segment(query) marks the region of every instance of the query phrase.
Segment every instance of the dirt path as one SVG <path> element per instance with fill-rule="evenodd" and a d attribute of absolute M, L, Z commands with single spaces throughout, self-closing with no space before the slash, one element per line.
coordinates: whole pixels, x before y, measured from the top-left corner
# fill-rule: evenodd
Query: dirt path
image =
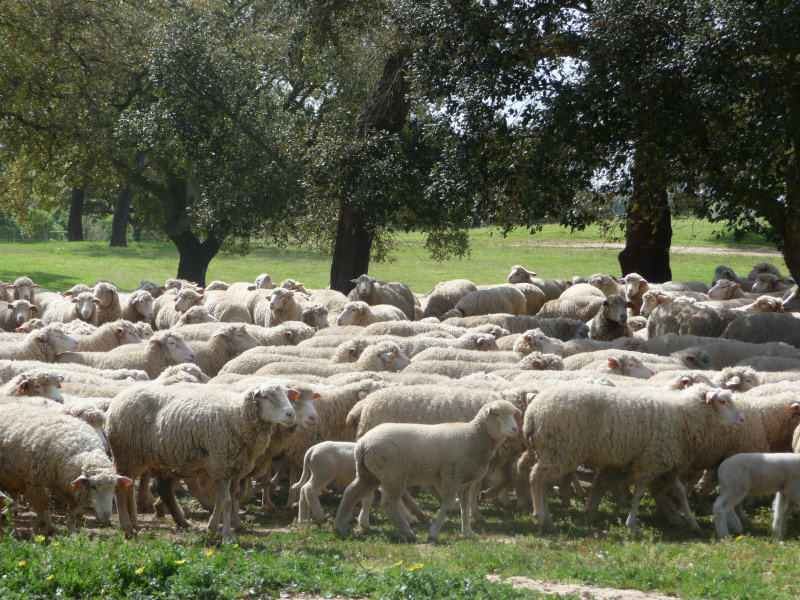
<path fill-rule="evenodd" d="M 762 256 L 773 256 L 780 255 L 780 252 L 774 249 L 768 249 L 746 246 L 738 248 L 725 248 L 698 246 L 673 246 L 670 251 L 673 253 L 685 254 L 719 254 L 724 255 L 728 254 Z M 623 249 L 625 244 L 616 242 L 600 243 L 567 243 L 543 241 L 535 241 L 512 244 L 518 246 L 542 246 L 560 248 L 594 248 Z"/>
<path fill-rule="evenodd" d="M 547 594 L 556 594 L 560 596 L 573 594 L 586 599 L 593 598 L 597 600 L 675 600 L 675 596 L 669 596 L 653 592 L 645 592 L 636 590 L 594 587 L 577 584 L 555 584 L 523 577 L 513 576 L 503 580 L 500 576 L 492 575 L 487 575 L 486 579 L 490 581 L 508 583 L 512 584 L 515 588 L 520 588 L 532 590 Z"/>

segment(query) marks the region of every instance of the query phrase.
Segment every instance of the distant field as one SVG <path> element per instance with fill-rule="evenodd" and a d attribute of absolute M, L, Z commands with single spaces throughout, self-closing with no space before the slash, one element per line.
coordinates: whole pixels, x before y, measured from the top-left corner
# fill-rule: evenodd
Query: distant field
<path fill-rule="evenodd" d="M 439 262 L 430 259 L 423 246 L 424 236 L 414 233 L 401 236 L 394 262 L 371 265 L 370 274 L 380 279 L 405 281 L 417 292 L 426 292 L 441 280 L 466 277 L 478 284 L 503 282 L 513 264 L 521 264 L 545 278 L 568 278 L 577 274 L 588 275 L 598 272 L 618 274 L 617 247 L 586 247 L 581 244 L 604 244 L 605 240 L 596 229 L 572 233 L 555 225 L 547 225 L 542 232 L 531 235 L 525 230 L 516 230 L 504 238 L 496 231 L 486 228 L 471 230 L 471 254 L 470 258 Z M 133 289 L 142 278 L 162 281 L 177 274 L 178 253 L 171 243 L 151 243 L 121 248 L 109 248 L 106 243 L 86 242 L 79 243 L 41 242 L 0 245 L 0 280 L 7 281 L 25 273 L 41 285 L 56 290 L 66 289 L 77 283 L 108 279 L 115 282 L 124 292 Z M 720 227 L 702 221 L 690 222 L 680 221 L 675 223 L 671 263 L 674 279 L 710 282 L 715 266 L 724 263 L 740 273 L 747 273 L 755 262 L 768 259 L 785 271 L 785 265 L 780 255 L 766 257 L 722 252 L 726 250 L 761 251 L 775 250 L 767 241 L 752 238 L 737 246 L 729 237 L 716 238 L 712 232 Z M 276 281 L 291 277 L 313 288 L 327 287 L 329 281 L 330 257 L 324 254 L 294 250 L 283 251 L 273 247 L 256 247 L 248 256 L 218 255 L 210 264 L 207 280 L 241 281 L 252 280 L 260 273 L 270 273 Z M 685 252 L 687 246 L 702 248 L 702 253 Z"/>

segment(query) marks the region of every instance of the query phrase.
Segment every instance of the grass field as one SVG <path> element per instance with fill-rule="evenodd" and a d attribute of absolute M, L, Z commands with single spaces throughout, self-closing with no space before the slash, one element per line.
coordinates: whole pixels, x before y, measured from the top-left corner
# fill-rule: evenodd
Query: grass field
<path fill-rule="evenodd" d="M 585 246 L 579 244 L 603 244 L 604 240 L 595 229 L 570 234 L 567 229 L 548 224 L 543 231 L 532 236 L 525 230 L 512 232 L 505 239 L 495 231 L 483 228 L 471 230 L 471 254 L 469 258 L 440 262 L 431 260 L 424 248 L 423 235 L 412 233 L 401 236 L 394 262 L 371 265 L 370 274 L 382 280 L 407 282 L 415 292 L 426 292 L 441 280 L 467 277 L 479 285 L 503 282 L 513 264 L 520 264 L 535 271 L 543 278 L 568 278 L 577 274 L 589 275 L 596 272 L 619 273 L 618 248 Z M 104 243 L 39 242 L 0 245 L 0 280 L 9 281 L 24 273 L 44 287 L 60 291 L 79 283 L 92 283 L 98 279 L 110 279 L 124 291 L 132 290 L 142 278 L 161 282 L 177 274 L 178 253 L 171 243 L 153 243 L 122 248 L 110 248 Z M 710 282 L 717 264 L 726 264 L 740 274 L 746 274 L 756 261 L 769 260 L 785 270 L 781 255 L 762 257 L 747 254 L 723 253 L 738 248 L 728 237 L 718 238 L 712 234 L 719 226 L 703 222 L 675 222 L 671 265 L 674 279 Z M 330 258 L 323 254 L 293 250 L 282 251 L 273 247 L 256 247 L 251 254 L 244 256 L 219 254 L 210 264 L 206 280 L 251 281 L 260 273 L 270 273 L 275 281 L 291 278 L 304 282 L 308 288 L 322 288 L 329 284 Z M 775 249 L 762 240 L 747 239 L 747 250 L 767 251 Z M 702 252 L 685 252 L 696 247 Z"/>

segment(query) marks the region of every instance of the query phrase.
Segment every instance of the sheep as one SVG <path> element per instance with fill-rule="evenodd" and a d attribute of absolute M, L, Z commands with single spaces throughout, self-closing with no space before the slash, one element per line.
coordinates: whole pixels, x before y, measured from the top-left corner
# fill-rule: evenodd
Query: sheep
<path fill-rule="evenodd" d="M 527 270 L 519 264 L 511 267 L 510 275 L 507 278 L 507 283 L 512 284 L 527 283 L 535 285 L 540 288 L 545 295 L 547 301 L 553 300 L 559 297 L 567 288 L 567 282 L 562 280 L 544 280 L 535 278 L 536 273 Z"/>
<path fill-rule="evenodd" d="M 589 335 L 590 338 L 598 341 L 611 341 L 621 337 L 632 338 L 632 333 L 627 324 L 627 308 L 633 308 L 633 303 L 620 295 L 614 295 L 608 297 L 602 301 L 602 308 L 591 321 Z"/>
<path fill-rule="evenodd" d="M 608 356 L 603 360 L 597 360 L 589 363 L 581 367 L 582 371 L 600 372 L 607 375 L 610 374 L 643 379 L 648 379 L 655 374 L 652 368 L 646 365 L 637 357 L 628 355 L 624 352 L 621 352 L 614 356 Z M 569 370 L 566 364 L 565 369 Z"/>
<path fill-rule="evenodd" d="M 173 326 L 173 328 L 178 328 L 187 325 L 192 325 L 202 323 L 217 323 L 221 321 L 209 312 L 209 309 L 205 306 L 201 305 L 196 305 L 183 312 L 178 320 Z M 248 312 L 248 319 L 250 318 Z"/>
<path fill-rule="evenodd" d="M 750 343 L 738 341 L 720 339 L 700 346 L 710 357 L 716 369 L 720 369 L 737 364 L 743 360 L 756 357 L 774 357 L 796 359 L 800 359 L 800 350 L 781 342 Z"/>
<path fill-rule="evenodd" d="M 765 356 L 764 355 L 737 361 L 734 366 L 750 367 L 757 371 L 769 372 L 782 371 L 795 371 L 800 373 L 800 357 L 796 358 L 777 357 Z"/>
<path fill-rule="evenodd" d="M 719 387 L 741 393 L 743 393 L 761 384 L 757 374 L 753 369 L 745 367 L 726 367 L 714 376 L 713 383 Z"/>
<path fill-rule="evenodd" d="M 565 359 L 565 369 L 570 370 L 581 369 L 594 362 L 601 361 L 609 357 L 625 357 L 636 358 L 651 367 L 655 367 L 661 370 L 676 368 L 682 369 L 686 368 L 702 370 L 709 370 L 713 368 L 713 364 L 710 355 L 701 348 L 691 348 L 675 352 L 667 356 L 663 356 L 626 350 L 622 351 L 614 349 L 601 350 L 573 355 Z"/>
<path fill-rule="evenodd" d="M 744 306 L 741 310 L 748 313 L 756 313 L 775 312 L 780 313 L 784 312 L 781 299 L 770 296 L 761 296 L 752 303 Z"/>
<path fill-rule="evenodd" d="M 789 453 L 772 454 L 766 453 L 743 453 L 731 457 L 722 462 L 718 470 L 720 486 L 720 494 L 713 507 L 715 529 L 718 537 L 722 538 L 729 535 L 729 530 L 738 535 L 744 534 L 741 524 L 732 508 L 737 505 L 749 495 L 762 495 L 776 493 L 773 508 L 772 536 L 781 539 L 785 531 L 789 500 L 800 503 L 800 455 Z"/>
<path fill-rule="evenodd" d="M 269 301 L 263 299 L 254 307 L 253 314 L 253 323 L 263 327 L 273 327 L 278 325 L 287 321 L 302 321 L 303 310 L 302 307 L 295 298 L 295 292 L 282 288 L 278 288 L 273 291 Z"/>
<path fill-rule="evenodd" d="M 606 297 L 617 294 L 624 295 L 626 291 L 623 282 L 618 281 L 618 279 L 608 274 L 596 273 L 589 277 L 588 283 L 601 291 L 604 295 Z"/>
<path fill-rule="evenodd" d="M 515 363 L 493 362 L 463 362 L 456 360 L 443 361 L 441 360 L 424 360 L 413 363 L 404 370 L 404 375 L 413 377 L 419 374 L 434 375 L 441 375 L 453 379 L 459 379 L 468 375 L 482 372 L 487 373 L 498 370 L 504 369 L 515 368 Z"/>
<path fill-rule="evenodd" d="M 604 298 L 586 295 L 581 296 L 562 298 L 549 301 L 543 306 L 537 315 L 538 318 L 546 319 L 561 318 L 580 320 L 578 321 L 587 322 L 593 318 L 600 310 L 603 305 Z"/>
<path fill-rule="evenodd" d="M 321 304 L 315 304 L 305 303 L 303 307 L 302 322 L 316 330 L 329 327 L 327 316 L 329 311 L 327 307 Z"/>
<path fill-rule="evenodd" d="M 528 283 L 513 284 L 516 289 L 523 293 L 526 299 L 526 315 L 536 315 L 544 304 L 548 301 L 543 291 L 536 285 Z"/>
<path fill-rule="evenodd" d="M 473 317 L 459 318 L 450 318 L 442 324 L 447 326 L 471 328 L 481 325 L 493 324 L 508 330 L 511 334 L 524 332 L 534 328 L 540 328 L 546 335 L 565 341 L 575 338 L 588 338 L 588 326 L 583 322 L 573 319 L 557 318 L 553 319 L 543 318 L 536 316 L 501 314 L 492 314 Z"/>
<path fill-rule="evenodd" d="M 0 395 L 11 396 L 40 396 L 60 403 L 64 403 L 64 398 L 59 390 L 65 377 L 52 370 L 38 369 L 33 369 L 17 375 L 6 384 L 0 388 Z"/>
<path fill-rule="evenodd" d="M 75 320 L 63 324 L 65 332 L 70 335 L 83 336 L 93 335 L 98 329 L 98 327 L 80 320 Z"/>
<path fill-rule="evenodd" d="M 457 361 L 470 364 L 478 362 L 487 363 L 497 363 L 516 364 L 519 360 L 519 356 L 513 352 L 502 352 L 498 351 L 490 352 L 450 347 L 433 347 L 424 350 L 418 353 L 413 357 L 412 364 L 417 364 L 427 361 Z"/>
<path fill-rule="evenodd" d="M 153 335 L 153 330 L 150 324 L 140 321 L 134 323 L 133 324 L 136 332 L 139 337 L 144 341 L 149 340 Z"/>
<path fill-rule="evenodd" d="M 25 300 L 36 305 L 35 290 L 41 286 L 34 284 L 30 278 L 26 276 L 21 276 L 16 279 L 13 284 L 4 284 L 5 289 L 11 293 L 10 301 L 17 300 Z"/>
<path fill-rule="evenodd" d="M 185 279 L 175 278 L 166 279 L 165 286 L 165 291 L 174 290 L 178 292 L 182 290 L 193 290 L 199 292 L 203 290 L 197 283 Z"/>
<path fill-rule="evenodd" d="M 485 405 L 470 423 L 451 423 L 436 425 L 398 424 L 384 424 L 373 429 L 357 442 L 355 451 L 357 479 L 346 488 L 334 524 L 334 530 L 340 535 L 344 535 L 355 503 L 381 484 L 383 491 L 381 504 L 390 520 L 405 538 L 414 541 L 416 537 L 398 506 L 409 484 L 439 484 L 442 490 L 442 509 L 429 530 L 429 540 L 436 541 L 441 527 L 458 494 L 461 503 L 463 535 L 474 536 L 470 523 L 473 483 L 480 481 L 486 473 L 492 455 L 507 437 L 517 435 L 519 429 L 516 423 L 522 412 L 506 400 L 497 400 Z"/>
<path fill-rule="evenodd" d="M 258 340 L 260 345 L 267 346 L 296 345 L 306 340 L 310 340 L 314 335 L 314 329 L 300 322 L 287 322 L 274 327 L 268 328 L 255 325 L 245 325 L 247 332 Z M 214 333 L 227 324 L 219 322 L 177 327 L 172 330 L 183 335 L 186 340 L 206 340 Z"/>
<path fill-rule="evenodd" d="M 396 343 L 402 352 L 410 358 L 430 348 L 449 348 L 486 351 L 499 350 L 494 337 L 489 334 L 467 333 L 458 338 L 438 338 L 412 337 L 408 338 L 387 336 L 367 337 L 361 337 L 341 343 L 336 349 L 331 361 L 335 363 L 354 362 L 360 357 L 364 349 L 375 343 L 387 340 Z"/>
<path fill-rule="evenodd" d="M 733 269 L 724 265 L 720 265 L 716 267 L 712 281 L 712 288 L 720 280 L 725 279 L 739 284 L 743 291 L 749 292 L 752 284 L 748 278 L 738 277 L 735 273 Z"/>
<path fill-rule="evenodd" d="M 669 304 L 662 304 L 650 315 L 647 329 L 649 338 L 671 332 L 681 335 L 695 335 L 709 337 L 719 337 L 731 321 L 746 315 L 741 310 L 721 309 L 716 309 L 704 306 L 673 302 Z M 758 314 L 749 316 L 766 316 Z"/>
<path fill-rule="evenodd" d="M 136 323 L 141 322 L 152 324 L 155 315 L 154 308 L 154 298 L 147 290 L 135 290 L 130 294 L 121 296 L 120 300 L 122 309 L 122 318 L 128 321 Z"/>
<path fill-rule="evenodd" d="M 66 364 L 58 367 L 59 373 L 66 376 L 65 381 L 82 381 L 86 378 L 103 383 L 103 379 L 115 381 L 125 380 L 134 381 L 148 381 L 149 377 L 144 371 L 127 369 L 113 370 L 98 370 L 89 366 L 74 364 Z M 43 368 L 41 361 L 20 359 L 21 360 L 0 360 L 0 382 L 10 381 L 13 377 L 28 370 Z"/>
<path fill-rule="evenodd" d="M 377 322 L 390 321 L 397 321 L 408 320 L 402 310 L 396 306 L 385 304 L 375 305 L 371 306 L 365 302 L 359 301 L 352 301 L 345 305 L 336 322 L 338 326 L 352 325 L 365 327 Z"/>
<path fill-rule="evenodd" d="M 386 321 L 372 324 L 366 327 L 360 335 L 367 336 L 389 335 L 401 337 L 410 337 L 418 335 L 428 335 L 432 332 L 439 332 L 444 331 L 456 337 L 468 332 L 466 327 L 453 327 L 438 322 L 434 323 L 413 321 L 403 321 Z M 338 331 L 338 328 L 329 330 L 332 333 Z"/>
<path fill-rule="evenodd" d="M 250 284 L 245 282 L 236 282 L 230 285 L 227 291 L 230 295 L 235 297 L 241 301 L 246 301 L 250 296 L 249 292 L 262 289 L 271 290 L 277 287 L 277 284 L 273 284 L 270 274 L 260 274 L 256 279 L 254 284 Z"/>
<path fill-rule="evenodd" d="M 8 342 L 0 345 L 0 360 L 4 359 L 22 361 L 36 361 L 52 363 L 59 354 L 76 350 L 79 344 L 75 339 L 64 333 L 63 325 L 57 323 L 48 325 L 40 329 L 35 330 L 30 333 L 19 343 Z"/>
<path fill-rule="evenodd" d="M 206 292 L 213 291 L 227 291 L 231 285 L 223 281 L 218 280 L 214 280 L 204 287 Z"/>
<path fill-rule="evenodd" d="M 207 342 L 192 341 L 188 344 L 195 355 L 194 361 L 205 375 L 213 378 L 226 363 L 241 353 L 258 346 L 258 340 L 248 333 L 244 325 L 229 324 L 215 332 Z"/>
<path fill-rule="evenodd" d="M 764 261 L 754 264 L 751 271 L 748 275 L 748 280 L 754 281 L 760 273 L 767 273 L 772 274 L 778 277 L 782 277 L 782 276 L 779 270 L 774 264 Z"/>
<path fill-rule="evenodd" d="M 417 303 L 413 294 L 407 285 L 399 282 L 381 282 L 365 274 L 351 281 L 355 286 L 348 295 L 348 299 L 352 301 L 363 301 L 372 306 L 380 304 L 389 304 L 400 308 L 410 321 L 415 320 L 415 307 Z"/>
<path fill-rule="evenodd" d="M 31 319 L 25 322 L 14 330 L 18 333 L 29 333 L 35 329 L 39 329 L 45 326 L 45 324 L 43 320 L 36 318 L 35 319 Z"/>
<path fill-rule="evenodd" d="M 751 290 L 752 293 L 762 293 L 760 294 L 779 292 L 784 292 L 792 288 L 792 284 L 787 282 L 787 279 L 770 273 L 761 273 L 756 277 Z"/>
<path fill-rule="evenodd" d="M 252 317 L 245 303 L 239 300 L 234 296 L 225 291 L 214 291 L 210 292 L 206 289 L 203 303 L 207 309 L 218 321 L 227 322 L 234 322 L 252 324 Z"/>
<path fill-rule="evenodd" d="M 132 323 L 122 320 L 105 324 L 89 335 L 76 337 L 78 344 L 77 352 L 106 352 L 123 345 L 143 343 L 141 339 L 137 334 L 135 328 Z"/>
<path fill-rule="evenodd" d="M 193 362 L 195 357 L 194 353 L 186 344 L 183 337 L 178 333 L 166 331 L 157 333 L 146 343 L 120 346 L 111 351 L 103 353 L 83 352 L 66 352 L 56 357 L 56 363 L 74 363 L 86 365 L 99 369 L 137 369 L 145 371 L 150 378 L 154 379 L 169 366 L 184 362 Z"/>
<path fill-rule="evenodd" d="M 691 298 L 700 301 L 705 301 L 710 300 L 709 295 L 690 292 L 670 292 L 658 289 L 651 289 L 644 293 L 641 298 L 642 301 L 639 314 L 644 317 L 649 317 L 652 312 L 661 304 L 669 303 L 684 298 Z"/>
<path fill-rule="evenodd" d="M 135 479 L 154 463 L 159 464 L 163 470 L 173 469 L 187 476 L 208 475 L 212 482 L 217 502 L 207 528 L 215 534 L 222 519 L 222 540 L 232 542 L 231 514 L 238 509 L 238 494 L 230 486 L 251 470 L 254 459 L 266 449 L 277 423 L 287 427 L 295 423 L 295 412 L 289 401 L 289 394 L 297 393 L 279 384 L 265 384 L 242 394 L 201 385 L 188 385 L 167 387 L 136 386 L 118 395 L 112 402 L 107 415 L 106 433 L 118 471 Z M 129 536 L 136 526 L 136 511 L 132 489 L 117 491 L 116 496 L 120 525 Z M 159 486 L 169 509 L 179 526 L 187 527 L 188 523 L 174 499 L 170 476 L 160 478 Z"/>
<path fill-rule="evenodd" d="M 757 313 L 741 316 L 731 321 L 721 333 L 720 338 L 738 340 L 753 343 L 776 342 L 783 342 L 792 346 L 800 347 L 800 320 L 787 315 L 776 313 Z"/>
<path fill-rule="evenodd" d="M 107 281 L 101 280 L 96 282 L 92 291 L 95 297 L 99 302 L 97 307 L 98 321 L 98 325 L 113 322 L 122 319 L 122 310 L 118 288 L 113 284 Z"/>
<path fill-rule="evenodd" d="M 0 445 L 3 449 L 3 459 L 0 463 L 0 487 L 11 494 L 23 494 L 35 513 L 34 533 L 49 535 L 57 531 L 50 515 L 50 501 L 54 500 L 67 506 L 67 529 L 71 534 L 75 529 L 75 517 L 81 507 L 92 507 L 101 522 L 108 523 L 112 509 L 112 494 L 115 488 L 129 487 L 133 480 L 117 474 L 94 429 L 82 421 L 58 412 L 22 405 L 0 405 Z"/>
<path fill-rule="evenodd" d="M 800 288 L 796 285 L 782 297 L 783 302 L 782 307 L 785 312 L 800 312 Z"/>
<path fill-rule="evenodd" d="M 559 297 L 559 298 L 563 299 L 581 297 L 595 297 L 603 299 L 607 296 L 598 288 L 588 283 L 578 283 L 567 288 Z"/>
<path fill-rule="evenodd" d="M 89 292 L 82 292 L 70 300 L 48 305 L 42 317 L 45 323 L 66 323 L 75 320 L 79 320 L 98 326 L 98 317 L 97 306 L 101 303 Z"/>
<path fill-rule="evenodd" d="M 138 291 L 142 291 L 146 292 L 151 295 L 152 298 L 155 299 L 162 295 L 167 290 L 166 286 L 161 286 L 151 281 L 147 280 L 141 280 L 138 286 L 132 290 L 132 295 Z"/>
<path fill-rule="evenodd" d="M 268 364 L 255 373 L 262 375 L 301 374 L 305 373 L 315 375 L 326 376 L 349 371 L 390 371 L 394 372 L 401 371 L 409 365 L 410 361 L 402 352 L 396 343 L 389 341 L 381 341 L 365 349 L 359 359 L 355 363 L 333 365 L 311 361 Z"/>
<path fill-rule="evenodd" d="M 309 301 L 310 303 L 322 305 L 326 307 L 331 315 L 338 315 L 347 303 L 350 300 L 343 294 L 335 290 L 326 289 L 324 290 L 314 290 L 309 296 Z"/>
<path fill-rule="evenodd" d="M 458 301 L 469 293 L 477 291 L 477 286 L 469 280 L 465 279 L 458 279 L 438 283 L 428 295 L 427 301 L 422 314 L 422 318 L 435 317 L 437 318 L 455 307 Z"/>
<path fill-rule="evenodd" d="M 191 363 L 183 363 L 167 367 L 152 383 L 164 386 L 179 383 L 209 383 L 211 378 L 202 371 L 198 365 Z"/>
<path fill-rule="evenodd" d="M 443 321 L 452 317 L 462 318 L 466 317 L 502 313 L 516 315 L 527 315 L 527 301 L 523 293 L 511 285 L 494 286 L 489 289 L 481 289 L 471 292 L 459 300 L 453 309 L 443 314 L 440 318 Z"/>
<path fill-rule="evenodd" d="M 0 308 L 0 329 L 7 332 L 15 332 L 25 323 L 34 318 L 34 315 L 39 313 L 39 308 L 26 300 L 15 300 L 6 304 L 6 308 Z"/>
<path fill-rule="evenodd" d="M 173 326 L 179 319 L 181 313 L 196 305 L 201 304 L 204 300 L 204 291 L 184 287 L 175 294 L 164 294 L 154 301 L 154 308 L 155 316 L 153 325 L 156 330 L 166 330 Z"/>
<path fill-rule="evenodd" d="M 699 527 L 691 514 L 684 488 L 675 473 L 682 471 L 703 448 L 710 438 L 724 432 L 731 426 L 741 426 L 744 420 L 729 392 L 702 386 L 693 386 L 684 391 L 672 392 L 651 388 L 611 388 L 603 386 L 569 385 L 544 389 L 527 408 L 523 428 L 525 438 L 538 459 L 530 474 L 530 482 L 537 527 L 555 529 L 546 504 L 545 484 L 559 480 L 580 466 L 624 468 L 635 487 L 631 509 L 625 524 L 634 532 L 638 529 L 636 521 L 638 506 L 647 485 L 661 476 L 669 474 L 671 485 L 680 498 L 686 520 L 693 530 L 699 531 Z"/>
<path fill-rule="evenodd" d="M 218 374 L 232 374 L 251 375 L 267 364 L 286 361 L 293 357 L 317 359 L 329 359 L 334 353 L 334 349 L 322 348 L 312 348 L 289 346 L 259 346 L 243 353 L 225 364 Z"/>

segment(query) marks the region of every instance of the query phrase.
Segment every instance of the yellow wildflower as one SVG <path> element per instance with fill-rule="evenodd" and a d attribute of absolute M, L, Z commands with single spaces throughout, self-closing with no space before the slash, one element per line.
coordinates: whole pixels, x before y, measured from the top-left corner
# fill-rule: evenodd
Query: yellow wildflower
<path fill-rule="evenodd" d="M 19 567 L 24 567 L 26 565 L 26 561 L 20 561 L 17 563 Z"/>
<path fill-rule="evenodd" d="M 214 549 L 210 549 L 204 554 L 209 557 L 213 556 L 215 552 Z"/>
<path fill-rule="evenodd" d="M 134 572 L 137 574 L 142 574 L 145 568 L 146 567 L 141 567 Z"/>
<path fill-rule="evenodd" d="M 412 572 L 423 567 L 425 565 L 421 564 L 416 564 L 408 568 L 408 572 Z"/>
<path fill-rule="evenodd" d="M 53 580 L 55 576 L 52 574 L 50 575 L 45 579 L 48 581 Z"/>
<path fill-rule="evenodd" d="M 36 536 L 35 536 L 34 540 L 38 542 L 42 542 L 46 539 L 44 535 L 38 535 Z"/>
<path fill-rule="evenodd" d="M 51 543 L 51 546 L 56 547 L 58 547 L 60 544 L 60 542 L 56 541 Z"/>
<path fill-rule="evenodd" d="M 401 560 L 395 564 L 394 567 L 399 567 L 403 565 L 403 560 Z"/>
<path fill-rule="evenodd" d="M 186 563 L 186 559 L 184 559 L 175 561 L 173 562 L 177 565 L 182 565 Z"/>

